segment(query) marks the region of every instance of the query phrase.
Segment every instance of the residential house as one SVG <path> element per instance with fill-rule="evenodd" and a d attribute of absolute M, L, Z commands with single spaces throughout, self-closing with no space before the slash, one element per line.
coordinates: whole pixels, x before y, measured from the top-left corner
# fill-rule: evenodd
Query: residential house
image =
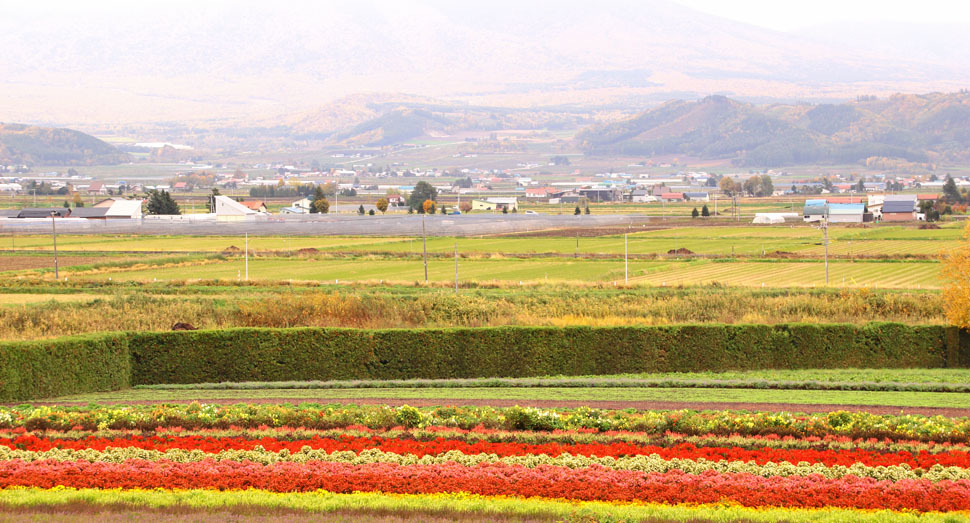
<path fill-rule="evenodd" d="M 107 188 L 103 182 L 99 181 L 94 181 L 88 186 L 87 193 L 90 195 L 106 195 L 108 192 Z"/>
<path fill-rule="evenodd" d="M 530 187 L 525 189 L 525 197 L 531 199 L 545 199 L 557 197 L 561 195 L 564 191 L 551 187 L 538 187 L 534 188 Z"/>
<path fill-rule="evenodd" d="M 259 213 L 263 213 L 265 214 L 269 213 L 266 204 L 262 201 L 244 201 L 240 203 L 246 207 Z"/>
<path fill-rule="evenodd" d="M 913 195 L 901 195 L 895 197 L 887 196 L 882 207 L 881 220 L 890 222 L 909 221 L 916 220 L 917 216 L 916 209 L 916 197 Z"/>
<path fill-rule="evenodd" d="M 664 201 L 669 202 L 680 202 L 684 201 L 684 193 L 676 192 L 668 192 L 666 193 L 662 193 L 659 198 Z"/>
<path fill-rule="evenodd" d="M 511 197 L 492 197 L 484 200 L 476 199 L 472 199 L 472 210 L 493 210 L 500 211 L 503 209 L 510 211 L 517 210 L 517 198 Z"/>
<path fill-rule="evenodd" d="M 657 198 L 650 194 L 650 192 L 644 189 L 636 189 L 631 192 L 631 202 L 637 203 L 641 203 L 656 202 Z"/>

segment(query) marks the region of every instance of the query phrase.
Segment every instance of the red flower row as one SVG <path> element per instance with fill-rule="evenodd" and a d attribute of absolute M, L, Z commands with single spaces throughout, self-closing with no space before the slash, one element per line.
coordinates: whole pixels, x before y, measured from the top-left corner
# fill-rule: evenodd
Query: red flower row
<path fill-rule="evenodd" d="M 926 451 L 885 453 L 861 449 L 841 450 L 785 449 L 770 448 L 750 449 L 731 447 L 698 447 L 688 442 L 667 447 L 640 445 L 625 442 L 576 444 L 551 443 L 537 444 L 481 441 L 470 443 L 460 440 L 440 438 L 428 441 L 374 437 L 357 437 L 348 435 L 337 438 L 318 437 L 285 441 L 272 438 L 249 439 L 241 437 L 165 436 L 133 436 L 126 438 L 103 438 L 91 437 L 75 440 L 41 438 L 31 435 L 22 435 L 5 442 L 9 447 L 35 451 L 45 451 L 53 448 L 102 450 L 107 447 L 128 447 L 164 451 L 170 449 L 201 450 L 208 453 L 214 453 L 224 450 L 251 450 L 258 445 L 270 451 L 277 452 L 285 449 L 296 452 L 305 446 L 330 452 L 339 451 L 361 451 L 374 448 L 397 454 L 436 455 L 455 450 L 468 454 L 488 453 L 503 456 L 544 454 L 555 457 L 565 453 L 584 456 L 615 457 L 656 454 L 665 459 L 704 459 L 710 461 L 753 461 L 760 465 L 770 462 L 809 463 L 821 463 L 827 466 L 841 465 L 848 466 L 859 463 L 869 466 L 887 466 L 907 464 L 912 467 L 929 468 L 936 465 L 970 468 L 970 453 L 959 450 L 931 453 Z"/>
<path fill-rule="evenodd" d="M 605 501 L 644 501 L 668 503 L 713 503 L 729 501 L 746 506 L 821 507 L 931 511 L 970 510 L 970 480 L 932 482 L 923 480 L 881 481 L 851 476 L 835 480 L 818 476 L 765 478 L 749 474 L 720 474 L 712 472 L 694 476 L 677 471 L 662 474 L 614 470 L 598 466 L 579 469 L 545 466 L 532 469 L 498 463 L 467 467 L 456 464 L 403 466 L 385 463 L 359 465 L 325 462 L 294 463 L 282 462 L 264 466 L 250 462 L 212 461 L 181 463 L 162 461 L 131 460 L 124 463 L 42 461 L 32 462 L 14 461 L 0 462 L 0 487 L 21 486 L 52 488 L 59 485 L 78 488 L 166 488 L 187 489 L 210 488 L 223 490 L 257 488 L 280 492 L 324 490 L 336 492 L 373 491 L 405 493 L 467 492 L 484 495 L 530 496 Z"/>

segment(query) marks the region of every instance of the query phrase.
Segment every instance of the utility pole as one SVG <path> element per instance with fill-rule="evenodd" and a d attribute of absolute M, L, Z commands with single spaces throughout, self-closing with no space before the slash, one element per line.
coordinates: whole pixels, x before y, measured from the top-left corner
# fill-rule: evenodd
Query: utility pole
<path fill-rule="evenodd" d="M 829 283 L 828 248 L 829 243 L 828 238 L 828 234 L 827 219 L 823 217 L 822 221 L 822 225 L 824 236 L 824 250 L 825 272 L 825 283 L 827 287 Z"/>
<path fill-rule="evenodd" d="M 57 252 L 56 232 L 56 228 L 55 219 L 56 211 L 51 211 L 53 240 L 54 256 L 55 279 L 58 280 L 59 278 L 59 272 Z"/>
<path fill-rule="evenodd" d="M 576 236 L 576 240 L 575 253 L 574 258 L 577 258 L 578 260 L 579 240 L 579 236 L 578 231 L 577 229 Z"/>
<path fill-rule="evenodd" d="M 428 273 L 427 256 L 426 237 L 425 214 L 422 214 L 422 225 L 423 247 L 424 273 L 426 284 L 428 281 Z"/>
<path fill-rule="evenodd" d="M 625 282 L 627 285 L 629 280 L 628 259 L 628 234 L 624 234 L 624 246 L 625 276 Z"/>
<path fill-rule="evenodd" d="M 458 293 L 459 286 L 458 271 L 458 259 L 457 244 L 457 240 L 455 240 L 454 245 L 454 251 L 455 273 L 455 290 L 456 296 Z"/>
<path fill-rule="evenodd" d="M 717 194 L 715 191 L 714 196 L 714 217 L 717 217 L 717 208 L 718 210 L 717 203 Z"/>
<path fill-rule="evenodd" d="M 245 234 L 245 280 L 248 281 L 249 279 L 249 275 L 248 254 L 249 251 L 248 246 L 248 231 Z"/>

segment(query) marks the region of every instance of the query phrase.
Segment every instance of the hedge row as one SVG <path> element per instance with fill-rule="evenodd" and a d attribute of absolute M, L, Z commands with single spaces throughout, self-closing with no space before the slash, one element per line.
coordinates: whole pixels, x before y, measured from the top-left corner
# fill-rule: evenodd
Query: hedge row
<path fill-rule="evenodd" d="M 814 368 L 933 368 L 970 366 L 970 339 L 953 328 L 885 323 L 866 324 L 700 325 L 633 327 L 518 327 L 376 330 L 302 328 L 284 329 L 245 328 L 204 331 L 150 332 L 67 338 L 42 342 L 0 343 L 0 402 L 103 390 L 113 390 L 137 384 L 314 380 L 506 377 L 528 377 L 544 375 L 589 375 L 622 373 Z"/>
<path fill-rule="evenodd" d="M 591 375 L 620 373 L 815 368 L 939 368 L 947 365 L 948 351 L 944 327 L 883 323 L 860 326 L 846 324 L 730 325 L 700 325 L 602 328 L 594 327 L 517 327 L 381 330 L 299 328 L 293 329 L 232 329 L 205 331 L 133 334 L 133 384 L 311 380 L 506 377 L 528 377 L 546 375 Z"/>
<path fill-rule="evenodd" d="M 5 402 L 54 397 L 71 394 L 116 390 L 129 387 L 132 371 L 129 343 L 130 336 L 122 332 L 98 335 L 88 335 L 50 340 L 0 343 L 0 400 Z"/>

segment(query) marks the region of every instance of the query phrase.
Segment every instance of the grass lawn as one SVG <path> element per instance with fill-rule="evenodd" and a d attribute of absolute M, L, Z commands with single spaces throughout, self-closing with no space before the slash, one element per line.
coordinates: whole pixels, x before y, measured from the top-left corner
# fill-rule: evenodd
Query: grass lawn
<path fill-rule="evenodd" d="M 451 399 L 554 400 L 587 401 L 652 401 L 776 403 L 862 405 L 874 405 L 908 407 L 948 407 L 967 408 L 969 404 L 967 394 L 953 393 L 766 390 L 681 388 L 465 388 L 439 389 L 417 388 L 374 388 L 370 389 L 317 389 L 199 390 L 132 389 L 115 392 L 81 394 L 57 398 L 50 401 L 110 403 L 132 401 L 202 401 L 216 399 L 247 400 L 280 398 L 313 400 L 366 398 L 425 399 L 439 399 L 444 403 Z"/>

